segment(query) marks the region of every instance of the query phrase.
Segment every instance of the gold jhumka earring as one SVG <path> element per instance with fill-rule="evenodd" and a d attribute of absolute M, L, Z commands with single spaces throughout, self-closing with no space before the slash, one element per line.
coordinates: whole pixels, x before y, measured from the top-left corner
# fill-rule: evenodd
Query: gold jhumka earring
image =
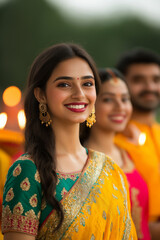
<path fill-rule="evenodd" d="M 96 121 L 95 110 L 95 106 L 92 110 L 91 114 L 89 116 L 86 120 L 86 126 L 90 128 L 91 128 Z"/>
<path fill-rule="evenodd" d="M 45 124 L 47 128 L 51 123 L 52 121 L 48 112 L 47 113 L 47 108 L 46 104 L 42 103 L 39 103 L 39 119 L 41 120 L 41 124 Z"/>

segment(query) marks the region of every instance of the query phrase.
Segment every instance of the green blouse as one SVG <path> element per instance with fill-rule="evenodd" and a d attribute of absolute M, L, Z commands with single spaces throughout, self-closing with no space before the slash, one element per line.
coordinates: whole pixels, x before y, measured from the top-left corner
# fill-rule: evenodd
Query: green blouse
<path fill-rule="evenodd" d="M 32 160 L 28 154 L 23 154 L 18 160 L 13 163 L 8 172 L 7 178 L 4 189 L 3 200 L 3 206 L 2 227 L 2 231 L 5 232 L 9 229 L 22 231 L 33 235 L 37 235 L 37 228 L 41 226 L 41 225 L 54 208 L 46 202 L 43 196 L 40 180 L 40 177 L 35 164 Z M 72 173 L 66 174 L 57 172 L 58 180 L 56 188 L 55 196 L 58 201 L 61 201 L 70 190 L 79 177 L 82 172 Z M 24 227 L 22 228 L 22 223 L 25 221 Z M 11 216 L 6 219 L 5 216 Z"/>

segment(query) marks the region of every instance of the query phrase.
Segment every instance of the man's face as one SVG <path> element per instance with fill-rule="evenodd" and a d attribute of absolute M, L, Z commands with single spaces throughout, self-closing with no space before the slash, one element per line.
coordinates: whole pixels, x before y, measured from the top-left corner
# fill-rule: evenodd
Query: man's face
<path fill-rule="evenodd" d="M 140 63 L 136 64 L 130 65 L 127 72 L 125 76 L 127 81 L 131 97 L 132 102 L 134 107 L 135 108 L 141 111 L 148 112 L 153 111 L 159 106 L 160 100 L 160 69 L 159 65 L 152 63 L 154 64 L 143 64 Z"/>

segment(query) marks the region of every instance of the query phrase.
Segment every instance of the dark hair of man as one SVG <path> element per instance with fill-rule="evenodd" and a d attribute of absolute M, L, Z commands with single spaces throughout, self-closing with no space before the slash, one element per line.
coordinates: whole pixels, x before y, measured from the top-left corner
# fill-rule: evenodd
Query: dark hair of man
<path fill-rule="evenodd" d="M 55 210 L 56 210 L 60 220 L 58 225 L 55 230 L 59 228 L 63 222 L 64 214 L 60 203 L 56 199 L 54 195 L 55 190 L 57 181 L 56 166 L 55 141 L 54 133 L 51 127 L 47 127 L 44 125 L 42 125 L 39 119 L 39 104 L 37 100 L 34 95 L 34 89 L 38 87 L 45 91 L 47 81 L 58 64 L 65 60 L 70 59 L 77 57 L 83 59 L 88 63 L 92 70 L 94 75 L 95 81 L 96 90 L 98 93 L 99 85 L 99 76 L 95 66 L 95 63 L 85 50 L 79 46 L 75 44 L 69 44 L 64 43 L 60 44 L 54 45 L 47 49 L 38 56 L 33 63 L 29 75 L 27 85 L 24 107 L 26 116 L 25 141 L 25 151 L 30 154 L 34 161 L 39 172 L 41 180 L 42 190 L 47 203 L 51 204 Z"/>
<path fill-rule="evenodd" d="M 119 71 L 125 75 L 126 75 L 128 69 L 131 65 L 136 64 L 156 64 L 160 66 L 160 56 L 157 54 L 147 49 L 140 48 L 136 48 L 123 54 L 119 59 L 116 65 L 116 67 Z"/>

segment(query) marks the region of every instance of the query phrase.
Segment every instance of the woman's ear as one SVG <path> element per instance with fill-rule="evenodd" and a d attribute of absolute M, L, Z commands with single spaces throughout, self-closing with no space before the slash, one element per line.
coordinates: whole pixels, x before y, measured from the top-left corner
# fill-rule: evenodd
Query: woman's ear
<path fill-rule="evenodd" d="M 38 87 L 37 86 L 34 90 L 34 93 L 35 97 L 39 103 L 46 103 L 46 99 L 44 91 L 40 88 Z"/>

